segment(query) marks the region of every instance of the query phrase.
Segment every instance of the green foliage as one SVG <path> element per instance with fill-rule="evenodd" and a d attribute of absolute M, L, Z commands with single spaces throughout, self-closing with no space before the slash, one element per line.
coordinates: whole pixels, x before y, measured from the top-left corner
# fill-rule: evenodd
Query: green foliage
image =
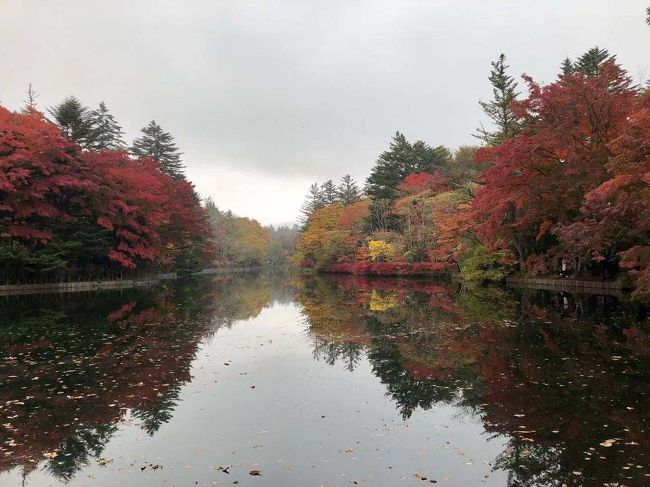
<path fill-rule="evenodd" d="M 575 67 L 573 63 L 570 58 L 566 57 L 563 61 L 561 65 L 561 71 L 563 76 L 569 76 L 575 73 L 576 71 Z"/>
<path fill-rule="evenodd" d="M 367 179 L 365 192 L 374 200 L 386 199 L 391 200 L 396 197 L 399 184 L 410 174 L 425 172 L 432 173 L 445 167 L 451 157 L 449 151 L 442 146 L 432 147 L 421 141 L 410 143 L 403 134 L 397 132 L 393 138 L 389 150 L 380 155 Z"/>
<path fill-rule="evenodd" d="M 299 222 L 305 231 L 308 221 L 314 212 L 328 205 L 339 203 L 345 205 L 350 205 L 358 201 L 362 196 L 357 184 L 350 175 L 345 175 L 341 180 L 341 184 L 337 187 L 331 179 L 322 184 L 315 183 L 310 186 L 307 196 L 300 210 Z"/>
<path fill-rule="evenodd" d="M 400 228 L 400 223 L 399 219 L 395 214 L 391 212 L 392 204 L 390 200 L 384 199 L 373 199 L 369 207 L 369 213 L 365 220 L 366 227 L 365 231 L 369 234 L 375 231 L 398 231 Z"/>
<path fill-rule="evenodd" d="M 483 110 L 490 119 L 496 128 L 496 131 L 489 131 L 482 127 L 478 129 L 475 136 L 490 146 L 496 146 L 506 139 L 515 135 L 519 130 L 519 125 L 512 111 L 511 106 L 512 102 L 516 99 L 519 94 L 516 90 L 517 84 L 512 77 L 506 72 L 509 67 L 506 63 L 506 58 L 504 54 L 501 54 L 496 62 L 492 62 L 492 69 L 488 78 L 493 87 L 493 99 L 488 102 L 479 101 L 479 103 Z"/>
<path fill-rule="evenodd" d="M 591 78 L 598 76 L 601 72 L 604 64 L 610 61 L 615 61 L 616 57 L 610 55 L 606 49 L 601 49 L 596 46 L 590 49 L 582 55 L 574 62 L 569 57 L 565 58 L 561 65 L 562 75 L 566 76 L 580 73 Z"/>
<path fill-rule="evenodd" d="M 268 260 L 271 265 L 288 265 L 290 256 L 294 250 L 295 242 L 300 230 L 298 226 L 294 225 L 293 227 L 284 226 L 276 227 L 270 226 L 268 229 L 270 236 L 269 256 Z"/>
<path fill-rule="evenodd" d="M 341 202 L 342 204 L 347 205 L 351 204 L 359 200 L 361 196 L 361 192 L 358 187 L 356 182 L 352 178 L 350 175 L 343 176 L 339 185 L 337 189 L 337 201 Z"/>
<path fill-rule="evenodd" d="M 124 134 L 120 126 L 109 111 L 104 102 L 100 102 L 99 107 L 89 113 L 88 119 L 91 126 L 91 133 L 89 143 L 89 149 L 97 151 L 108 150 L 121 150 L 127 148 L 123 138 Z"/>
<path fill-rule="evenodd" d="M 476 180 L 480 173 L 483 167 L 475 162 L 475 156 L 479 146 L 461 145 L 453 152 L 453 157 L 445 169 L 445 174 L 448 178 L 452 186 L 457 187 L 462 187 Z"/>
<path fill-rule="evenodd" d="M 320 190 L 321 196 L 322 194 L 323 202 L 327 205 L 332 204 L 338 201 L 338 194 L 337 189 L 332 180 L 328 180 L 320 186 Z"/>
<path fill-rule="evenodd" d="M 184 170 L 184 166 L 181 160 L 181 154 L 174 141 L 172 136 L 161 128 L 153 119 L 147 126 L 141 129 L 142 136 L 134 140 L 130 151 L 134 156 L 141 157 L 149 157 L 158 161 L 163 171 L 175 180 L 185 180 Z"/>
<path fill-rule="evenodd" d="M 310 187 L 306 199 L 301 208 L 299 220 L 302 226 L 305 227 L 311 215 L 317 210 L 326 205 L 324 196 L 320 187 L 317 183 L 313 183 Z"/>
<path fill-rule="evenodd" d="M 59 104 L 49 108 L 48 111 L 61 128 L 64 135 L 76 143 L 81 147 L 87 149 L 91 147 L 93 140 L 93 127 L 89 109 L 82 104 L 75 96 L 69 96 Z"/>
<path fill-rule="evenodd" d="M 601 49 L 596 46 L 590 49 L 581 56 L 578 59 L 575 64 L 575 70 L 582 73 L 588 77 L 594 77 L 600 74 L 602 66 L 608 61 L 615 60 L 615 56 L 610 56 L 606 49 Z"/>
<path fill-rule="evenodd" d="M 460 264 L 460 273 L 462 278 L 466 281 L 479 283 L 488 281 L 497 282 L 503 281 L 507 275 L 511 273 L 514 267 L 514 260 L 510 251 L 506 250 L 489 251 L 483 244 L 477 244 L 469 250 L 461 259 Z"/>

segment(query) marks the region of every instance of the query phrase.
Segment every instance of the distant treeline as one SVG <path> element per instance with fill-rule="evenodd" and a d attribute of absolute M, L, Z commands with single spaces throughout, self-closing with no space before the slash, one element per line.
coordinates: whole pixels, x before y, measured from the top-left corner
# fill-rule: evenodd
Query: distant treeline
<path fill-rule="evenodd" d="M 528 96 L 522 99 L 503 54 L 493 63 L 489 78 L 493 88 L 493 100 L 479 103 L 495 127 L 490 130 L 481 126 L 475 135 L 482 144 L 450 150 L 442 146 L 433 147 L 422 141 L 411 142 L 399 132 L 394 136 L 389 149 L 380 155 L 367 180 L 362 194 L 347 176 L 337 189 L 332 182 L 312 186 L 303 208 L 304 224 L 292 260 L 300 266 L 320 270 L 358 273 L 403 274 L 437 271 L 455 266 L 466 281 L 502 280 L 514 271 L 526 275 L 547 274 L 626 279 L 637 295 L 650 295 L 650 97 L 648 87 L 637 86 L 606 50 L 595 47 L 575 60 L 565 59 L 556 81 L 543 86 L 524 76 Z"/>

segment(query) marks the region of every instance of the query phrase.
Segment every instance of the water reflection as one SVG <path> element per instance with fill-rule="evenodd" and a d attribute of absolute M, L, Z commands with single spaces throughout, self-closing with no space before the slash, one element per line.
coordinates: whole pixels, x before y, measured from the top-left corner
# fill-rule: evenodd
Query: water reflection
<path fill-rule="evenodd" d="M 86 465 L 95 463 L 124 424 L 139 428 L 142 434 L 157 439 L 161 426 L 174 420 L 180 406 L 203 342 L 219 339 L 218 330 L 238 326 L 273 304 L 298 303 L 303 318 L 304 346 L 314 357 L 303 367 L 341 365 L 349 377 L 361 369 L 377 377 L 402 421 L 423 416 L 443 405 L 479 423 L 485 436 L 502 439 L 503 451 L 489 461 L 489 470 L 506 473 L 508 486 L 595 485 L 643 485 L 650 477 L 650 445 L 647 438 L 649 411 L 650 326 L 644 308 L 609 297 L 574 295 L 536 291 L 522 293 L 500 288 L 463 289 L 446 282 L 353 279 L 349 277 L 294 277 L 262 273 L 202 278 L 153 289 L 74 295 L 2 298 L 0 305 L 0 473 L 21 468 L 23 476 L 42 468 L 54 479 L 71 482 Z M 305 399 L 299 389 L 284 398 L 289 408 Z M 217 432 L 228 419 L 207 416 Z M 312 425 L 300 414 L 295 425 L 307 431 Z M 283 384 L 282 372 L 270 372 L 268 378 Z M 267 328 L 269 342 L 283 340 Z M 321 390 L 337 390 L 323 379 Z M 198 399 L 199 403 L 212 393 L 208 387 Z M 170 477 L 170 483 L 183 483 L 187 478 Z M 369 421 L 381 424 L 386 418 L 379 416 Z M 340 473 L 332 471 L 330 480 L 337 480 Z M 326 380 L 343 381 L 341 375 Z M 315 417 L 325 418 L 320 408 Z M 357 378 L 369 383 L 371 376 Z"/>
<path fill-rule="evenodd" d="M 499 288 L 463 289 L 420 281 L 367 280 L 340 278 L 299 280 L 297 294 L 313 337 L 315 357 L 330 364 L 341 361 L 352 371 L 364 353 L 404 418 L 439 404 L 452 404 L 466 413 L 480 418 L 487 433 L 508 438 L 508 447 L 493 461 L 493 468 L 508 471 L 509 486 L 556 486 L 571 478 L 573 485 L 640 485 L 650 477 L 650 445 L 648 441 L 650 336 L 645 312 L 640 306 L 624 305 L 612 297 L 573 295 L 535 291 L 521 294 Z"/>
<path fill-rule="evenodd" d="M 0 305 L 0 409 L 3 419 L 0 429 L 0 472 L 20 466 L 26 476 L 46 458 L 45 468 L 56 478 L 68 481 L 82 467 L 101 454 L 120 422 L 132 421 L 149 435 L 154 435 L 161 425 L 171 420 L 182 385 L 191 380 L 190 368 L 200 342 L 223 326 L 228 327 L 238 320 L 256 316 L 270 301 L 269 276 L 259 274 L 172 283 L 167 288 L 52 296 L 31 296 L 4 298 Z"/>

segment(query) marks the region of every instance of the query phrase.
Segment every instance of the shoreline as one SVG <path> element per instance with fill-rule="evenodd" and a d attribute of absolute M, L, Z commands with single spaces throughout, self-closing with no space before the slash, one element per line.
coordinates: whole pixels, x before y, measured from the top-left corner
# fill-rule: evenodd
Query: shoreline
<path fill-rule="evenodd" d="M 108 280 L 78 281 L 23 284 L 10 284 L 0 285 L 0 296 L 28 295 L 58 293 L 68 293 L 94 291 L 111 290 L 131 289 L 156 285 L 162 282 L 180 279 L 184 277 L 234 273 L 262 270 L 267 267 L 256 267 L 234 268 L 209 268 L 187 274 L 180 274 L 176 272 L 156 274 L 144 277 Z"/>

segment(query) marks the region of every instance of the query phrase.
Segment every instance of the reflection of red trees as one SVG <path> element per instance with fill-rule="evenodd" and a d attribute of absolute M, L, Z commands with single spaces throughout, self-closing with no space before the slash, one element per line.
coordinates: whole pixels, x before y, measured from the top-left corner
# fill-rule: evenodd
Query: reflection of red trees
<path fill-rule="evenodd" d="M 327 323 L 330 340 L 340 343 L 359 343 L 356 337 L 363 335 L 373 348 L 377 341 L 390 342 L 401 358 L 396 363 L 423 387 L 434 387 L 438 384 L 464 391 L 459 402 L 479 415 L 487 432 L 508 437 L 520 451 L 543 456 L 536 459 L 543 474 L 550 475 L 556 467 L 583 473 L 584 485 L 597 478 L 621 482 L 626 476 L 623 465 L 650 465 L 650 444 L 647 439 L 648 405 L 641 402 L 647 393 L 650 351 L 650 333 L 641 326 L 608 326 L 581 316 L 590 305 L 584 298 L 575 297 L 575 307 L 565 308 L 563 300 L 547 299 L 546 303 L 524 296 L 518 306 L 513 306 L 510 321 L 495 318 L 478 320 L 453 288 L 425 281 L 372 278 L 361 276 L 328 275 L 329 289 L 324 285 L 308 300 L 307 315 L 317 317 L 310 331 L 318 333 L 323 323 Z M 367 305 L 372 291 L 392 294 L 398 305 L 381 312 L 373 312 Z M 619 438 L 616 448 L 604 449 L 599 444 L 609 438 Z M 383 326 L 371 332 L 367 325 L 370 316 Z M 427 299 L 415 298 L 418 293 L 426 293 Z M 478 300 L 480 304 L 490 307 L 490 302 Z"/>
<path fill-rule="evenodd" d="M 79 429 L 99 427 L 119 421 L 128 409 L 145 409 L 157 403 L 160 397 L 172 388 L 190 380 L 190 367 L 200 339 L 205 335 L 209 321 L 190 325 L 180 324 L 174 301 L 164 302 L 139 311 L 135 303 L 128 303 L 109 315 L 109 321 L 114 321 L 119 328 L 116 335 L 102 341 L 93 352 L 85 349 L 77 354 L 60 356 L 50 341 L 42 338 L 25 345 L 17 344 L 4 349 L 9 357 L 20 357 L 9 367 L 2 368 L 3 391 L 0 397 L 5 424 L 0 427 L 0 472 L 22 465 L 28 472 L 44 459 L 44 454 L 55 450 Z M 73 331 L 69 340 L 84 340 L 79 336 Z M 188 328 L 179 332 L 178 326 Z M 43 354 L 51 358 L 44 361 Z"/>
<path fill-rule="evenodd" d="M 629 357 L 629 350 L 636 348 L 636 344 L 610 338 L 605 341 L 598 337 L 604 331 L 591 325 L 573 324 L 577 329 L 566 328 L 566 323 L 556 321 L 527 332 L 538 332 L 524 337 L 516 327 L 493 325 L 482 326 L 472 335 L 458 334 L 442 346 L 471 362 L 478 376 L 482 391 L 480 412 L 487 432 L 512 436 L 532 446 L 564 452 L 566 465 L 574 461 L 573 469 L 589 469 L 584 452 L 610 437 L 624 438 L 622 442 L 633 442 L 639 445 L 625 448 L 626 461 L 612 460 L 614 464 L 631 462 L 648 466 L 650 458 L 650 448 L 644 428 L 648 410 L 634 400 L 638 398 L 624 377 L 647 374 L 647 370 L 635 370 L 622 359 L 612 361 L 609 357 Z M 632 327 L 630 334 L 648 339 L 648 334 Z M 607 452 L 608 457 L 620 456 L 612 450 Z"/>
<path fill-rule="evenodd" d="M 398 276 L 402 275 L 407 276 L 436 274 L 444 272 L 454 267 L 453 264 L 441 262 L 418 262 L 414 263 L 402 262 L 348 262 L 332 264 L 325 269 L 326 272 L 337 273 L 362 275 L 391 276 Z"/>

